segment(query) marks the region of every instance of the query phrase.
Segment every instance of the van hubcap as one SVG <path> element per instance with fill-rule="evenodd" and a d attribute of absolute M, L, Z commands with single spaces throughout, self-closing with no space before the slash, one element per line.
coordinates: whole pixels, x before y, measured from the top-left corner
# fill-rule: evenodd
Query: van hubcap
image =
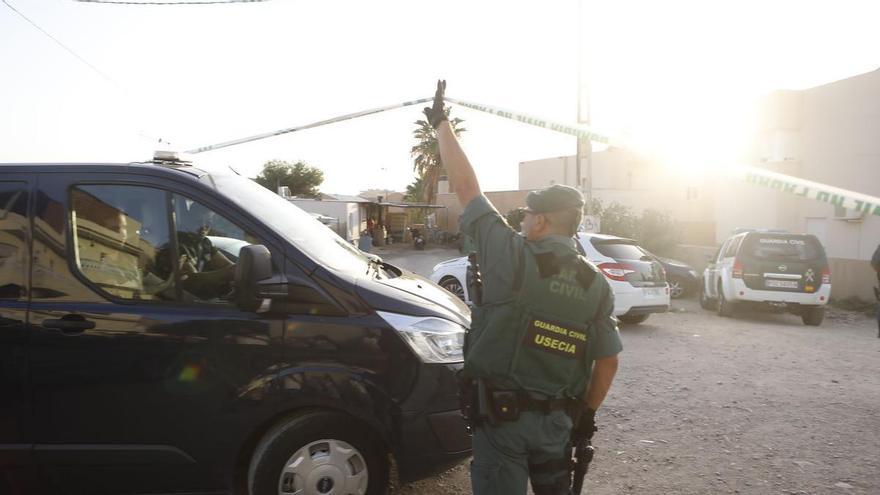
<path fill-rule="evenodd" d="M 368 483 L 368 470 L 365 460 L 358 450 L 344 441 L 328 439 L 313 442 L 299 449 L 289 458 L 282 471 L 279 481 L 278 495 L 365 495 Z"/>
<path fill-rule="evenodd" d="M 670 291 L 670 295 L 672 298 L 676 298 L 680 297 L 683 293 L 683 289 L 680 282 L 676 281 L 674 282 L 670 282 L 669 285 Z"/>

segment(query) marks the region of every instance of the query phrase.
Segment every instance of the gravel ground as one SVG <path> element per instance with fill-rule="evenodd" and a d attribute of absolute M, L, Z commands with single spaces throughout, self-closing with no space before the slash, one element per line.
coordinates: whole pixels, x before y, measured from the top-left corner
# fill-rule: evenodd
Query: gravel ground
<path fill-rule="evenodd" d="M 880 345 L 875 322 L 862 314 L 832 309 L 821 327 L 805 327 L 797 316 L 781 314 L 748 314 L 726 319 L 701 309 L 693 299 L 674 303 L 672 312 L 653 316 L 642 325 L 621 327 L 624 350 L 617 379 L 596 420 L 600 429 L 593 442 L 598 451 L 583 490 L 589 494 L 658 493 L 695 494 L 720 493 L 767 494 L 880 494 Z M 393 488 L 394 494 L 470 494 L 466 463 L 438 476 Z M 435 263 L 458 255 L 456 251 L 431 249 L 421 252 L 397 249 L 380 254 L 390 261 L 426 275 Z"/>

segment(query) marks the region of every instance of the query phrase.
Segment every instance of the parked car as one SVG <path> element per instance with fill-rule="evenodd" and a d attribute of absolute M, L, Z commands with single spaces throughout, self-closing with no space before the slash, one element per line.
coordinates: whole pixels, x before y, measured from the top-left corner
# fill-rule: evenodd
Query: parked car
<path fill-rule="evenodd" d="M 661 264 L 666 274 L 666 278 L 670 291 L 670 296 L 673 300 L 687 297 L 695 292 L 699 289 L 700 275 L 695 268 L 681 261 L 658 256 L 652 254 Z"/>
<path fill-rule="evenodd" d="M 607 235 L 580 232 L 578 236 L 578 243 L 584 256 L 595 264 L 611 285 L 615 298 L 614 314 L 624 323 L 637 324 L 643 322 L 653 313 L 669 311 L 669 291 L 661 264 L 633 240 Z M 430 279 L 470 305 L 467 278 L 467 256 L 441 262 L 434 267 Z"/>
<path fill-rule="evenodd" d="M 722 316 L 732 316 L 738 312 L 750 309 L 763 310 L 787 311 L 801 316 L 803 324 L 817 326 L 823 322 L 825 306 L 828 302 L 831 290 L 831 272 L 823 246 L 815 236 L 807 234 L 794 234 L 778 232 L 750 231 L 734 235 L 723 243 L 703 273 L 700 298 L 701 305 L 707 309 L 714 309 Z"/>
<path fill-rule="evenodd" d="M 144 163 L 0 165 L 0 368 L 0 442 L 3 446 L 0 493 L 386 493 L 392 457 L 403 479 L 423 478 L 469 457 L 471 441 L 459 411 L 455 373 L 462 368 L 462 342 L 471 314 L 461 301 L 420 276 L 361 253 L 308 214 L 244 176 L 204 171 L 169 157 Z"/>

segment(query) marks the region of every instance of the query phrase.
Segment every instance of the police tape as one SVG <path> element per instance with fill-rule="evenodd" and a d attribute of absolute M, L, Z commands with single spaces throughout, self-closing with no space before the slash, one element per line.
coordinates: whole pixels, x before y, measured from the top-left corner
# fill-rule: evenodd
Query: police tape
<path fill-rule="evenodd" d="M 250 136 L 242 138 L 200 147 L 185 151 L 186 154 L 196 154 L 264 139 L 280 135 L 286 134 L 330 124 L 365 116 L 414 105 L 433 101 L 433 98 L 424 98 L 393 105 L 384 106 L 327 119 L 308 124 Z"/>
<path fill-rule="evenodd" d="M 726 174 L 750 184 L 767 187 L 782 192 L 852 210 L 861 214 L 868 214 L 880 216 L 880 198 L 809 180 L 799 178 L 748 165 L 731 165 L 723 169 Z M 574 126 L 506 109 L 446 97 L 445 101 L 465 107 L 534 126 L 617 147 L 628 148 L 626 143 L 582 126 Z"/>
<path fill-rule="evenodd" d="M 613 141 L 611 137 L 597 133 L 588 128 L 581 126 L 573 126 L 538 117 L 486 105 L 474 103 L 452 98 L 445 97 L 444 100 L 461 106 L 506 118 L 530 125 L 575 136 L 579 138 L 585 138 L 598 143 L 614 146 L 622 146 L 622 143 Z"/>

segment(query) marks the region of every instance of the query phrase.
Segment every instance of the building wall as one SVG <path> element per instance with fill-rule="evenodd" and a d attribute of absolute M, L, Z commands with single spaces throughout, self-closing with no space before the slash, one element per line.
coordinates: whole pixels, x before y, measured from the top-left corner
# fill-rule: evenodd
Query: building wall
<path fill-rule="evenodd" d="M 361 216 L 361 209 L 358 203 L 351 203 L 332 201 L 323 201 L 311 199 L 289 199 L 290 202 L 307 212 L 321 214 L 332 217 L 337 218 L 338 222 L 336 226 L 329 226 L 342 237 L 349 241 L 356 241 L 360 238 L 361 226 L 365 227 L 365 223 L 362 223 Z"/>
<path fill-rule="evenodd" d="M 593 153 L 592 162 L 592 195 L 604 204 L 619 203 L 632 209 L 638 215 L 647 208 L 667 213 L 679 223 L 683 243 L 699 245 L 715 245 L 713 191 L 716 186 L 712 180 L 697 170 L 685 170 L 648 160 L 632 152 L 615 148 Z M 521 162 L 519 167 L 520 189 L 533 190 L 556 184 L 576 185 L 576 156 L 568 156 Z"/>

